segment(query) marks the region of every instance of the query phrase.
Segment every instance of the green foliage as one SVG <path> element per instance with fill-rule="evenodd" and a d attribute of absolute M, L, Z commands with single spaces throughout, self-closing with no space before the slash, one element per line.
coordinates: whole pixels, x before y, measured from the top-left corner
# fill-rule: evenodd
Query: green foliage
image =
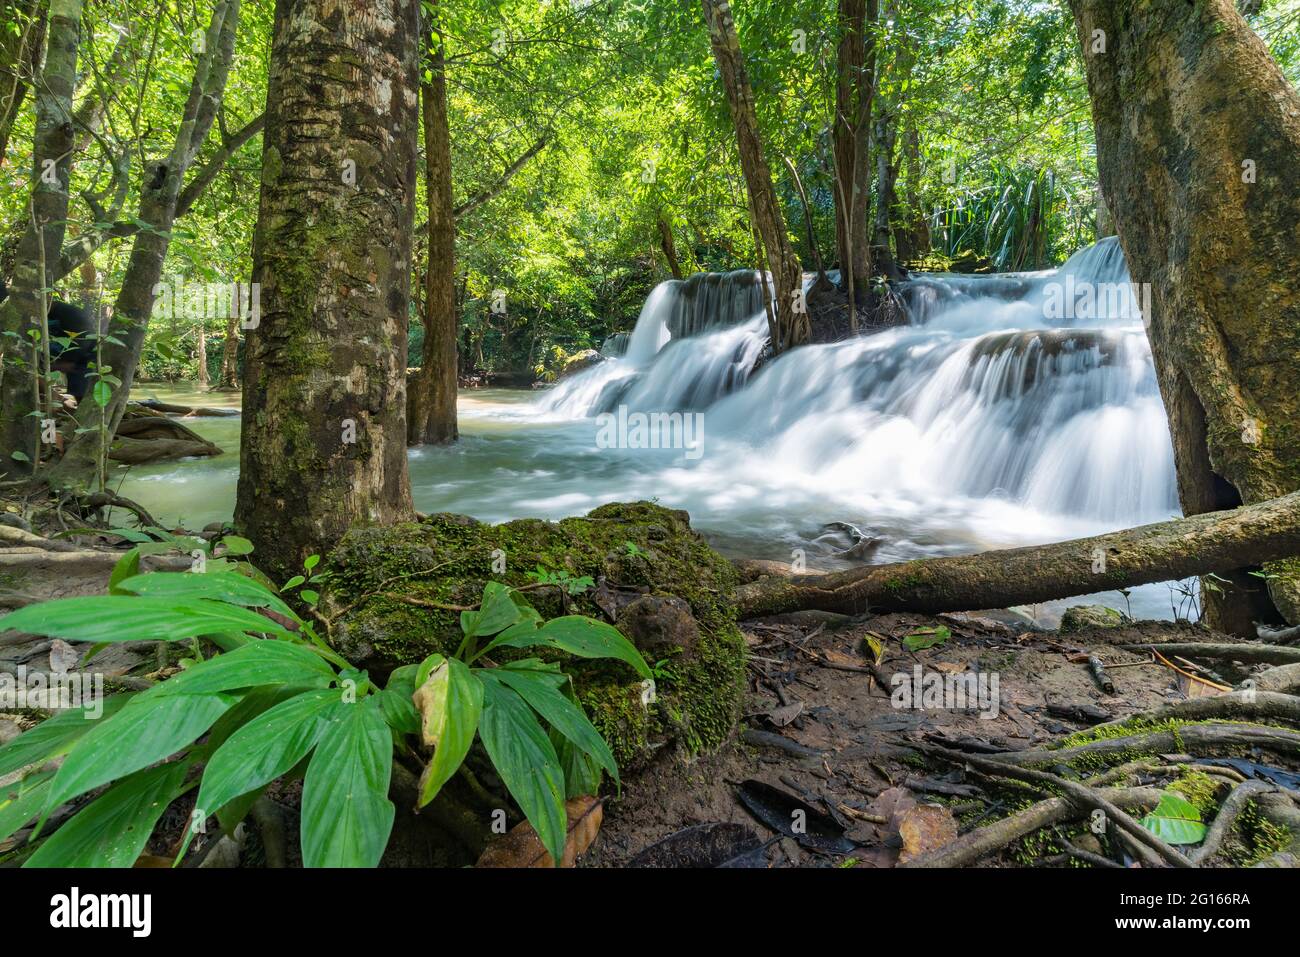
<path fill-rule="evenodd" d="M 1139 823 L 1167 843 L 1177 845 L 1198 843 L 1204 839 L 1207 829 L 1201 820 L 1200 811 L 1187 800 L 1172 792 L 1163 792 L 1160 803 L 1152 812 L 1141 819 Z"/>
<path fill-rule="evenodd" d="M 566 831 L 565 798 L 595 792 L 602 769 L 618 782 L 618 768 L 609 746 L 584 713 L 573 690 L 572 680 L 558 665 L 535 658 L 516 659 L 496 667 L 471 667 L 497 649 L 551 648 L 586 658 L 612 658 L 626 663 L 648 680 L 652 672 L 636 648 L 612 626 L 581 616 L 564 616 L 545 623 L 518 592 L 493 581 L 486 584 L 479 611 L 462 613 L 464 637 L 456 656 L 431 655 L 416 668 L 416 701 L 422 713 L 425 740 L 435 751 L 421 782 L 420 806 L 430 802 L 463 762 L 477 734 L 501 778 L 555 861 L 561 860 Z M 490 639 L 479 651 L 478 640 Z"/>
<path fill-rule="evenodd" d="M 197 785 L 194 817 L 177 860 L 210 817 L 228 831 L 238 824 L 267 784 L 284 777 L 303 777 L 300 841 L 305 865 L 375 867 L 384 852 L 396 810 L 387 797 L 394 746 L 421 730 L 435 749 L 422 783 L 421 802 L 427 804 L 461 764 L 478 734 L 520 806 L 550 846 L 563 841 L 565 787 L 595 790 L 602 770 L 619 777 L 611 750 L 577 705 L 569 679 L 558 667 L 532 657 L 489 668 L 486 656 L 493 648 L 551 648 L 581 656 L 618 658 L 648 677 L 650 668 L 614 628 L 574 615 L 545 622 L 514 590 L 490 583 L 477 610 L 464 613 L 462 658 L 432 657 L 421 665 L 396 669 L 383 690 L 334 652 L 278 592 L 246 563 L 221 565 L 204 572 L 137 574 L 140 544 L 119 562 L 110 595 L 56 600 L 33 605 L 0 618 L 0 630 L 13 629 L 91 643 L 144 639 L 174 641 L 221 636 L 222 653 L 189 659 L 183 671 L 141 692 L 113 696 L 100 706 L 61 713 L 0 747 L 0 776 L 27 771 L 0 799 L 0 840 L 36 819 L 40 827 L 54 808 L 105 788 L 48 838 L 35 839 L 30 866 L 131 866 L 169 804 Z M 227 535 L 225 548 L 247 554 L 242 541 Z M 320 558 L 312 555 L 303 568 L 309 576 Z M 423 729 L 412 698 L 423 702 Z M 62 757 L 57 772 L 44 767 Z"/>

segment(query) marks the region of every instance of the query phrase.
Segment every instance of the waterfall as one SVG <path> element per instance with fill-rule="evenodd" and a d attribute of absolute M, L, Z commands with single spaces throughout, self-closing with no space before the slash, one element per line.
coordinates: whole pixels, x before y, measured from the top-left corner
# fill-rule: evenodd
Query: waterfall
<path fill-rule="evenodd" d="M 1172 448 L 1136 295 L 1117 241 L 1111 238 L 1082 250 L 1057 270 L 988 276 L 920 274 L 899 286 L 911 324 L 858 339 L 800 347 L 754 370 L 766 343 L 767 327 L 756 273 L 703 274 L 661 284 L 648 298 L 622 358 L 611 359 L 558 385 L 538 400 L 532 412 L 555 419 L 581 419 L 617 409 L 704 412 L 709 442 L 726 444 L 728 457 L 749 456 L 828 493 L 856 489 L 916 498 L 1000 500 L 1041 513 L 1108 527 L 1162 519 L 1178 511 Z"/>

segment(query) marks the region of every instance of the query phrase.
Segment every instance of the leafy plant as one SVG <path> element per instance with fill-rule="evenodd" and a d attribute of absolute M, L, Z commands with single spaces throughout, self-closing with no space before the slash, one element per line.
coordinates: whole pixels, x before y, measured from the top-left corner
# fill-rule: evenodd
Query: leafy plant
<path fill-rule="evenodd" d="M 538 564 L 535 571 L 526 573 L 527 577 L 539 584 L 559 587 L 573 597 L 586 591 L 594 585 L 594 579 L 590 576 L 584 576 L 576 577 L 566 570 L 551 571 Z"/>
<path fill-rule="evenodd" d="M 465 760 L 477 734 L 500 777 L 554 860 L 562 859 L 567 826 L 564 808 L 565 798 L 594 793 L 604 771 L 618 783 L 618 767 L 607 744 L 587 718 L 574 693 L 572 679 L 555 663 L 528 656 L 493 667 L 475 666 L 493 652 L 542 648 L 561 651 L 583 658 L 613 658 L 627 663 L 643 678 L 651 678 L 651 670 L 635 647 L 611 625 L 573 614 L 545 622 L 518 592 L 496 582 L 487 583 L 479 610 L 461 613 L 462 641 L 454 656 L 432 655 L 414 668 L 415 701 L 421 713 L 423 741 L 436 749 L 420 783 L 420 806 L 429 803 Z"/>
<path fill-rule="evenodd" d="M 572 697 L 571 683 L 557 666 L 532 658 L 487 668 L 489 651 L 545 646 L 585 657 L 618 657 L 645 675 L 649 670 L 635 649 L 611 627 L 576 615 L 545 622 L 511 589 L 489 583 L 480 609 L 462 614 L 463 643 L 453 659 L 438 657 L 394 671 L 382 690 L 333 650 L 252 565 L 223 558 L 207 560 L 202 572 L 138 574 L 142 552 L 191 544 L 150 540 L 137 543 L 116 565 L 107 595 L 63 599 L 32 605 L 0 618 L 0 627 L 92 644 L 141 640 L 210 641 L 221 651 L 144 690 L 105 698 L 97 721 L 92 708 L 63 711 L 0 748 L 0 777 L 27 770 L 0 798 L 0 840 L 35 820 L 29 866 L 129 866 L 138 858 L 165 809 L 182 794 L 197 788 L 195 811 L 176 861 L 212 817 L 227 832 L 236 826 L 269 783 L 281 778 L 303 778 L 300 843 L 306 866 L 376 866 L 385 849 L 396 809 L 388 799 L 394 746 L 422 729 L 412 695 L 420 688 L 424 736 L 437 746 L 424 777 L 423 803 L 429 802 L 462 761 L 476 733 L 548 848 L 554 849 L 555 798 L 559 799 L 559 841 L 566 831 L 561 801 L 565 793 L 595 793 L 602 769 L 618 778 L 611 752 Z M 55 808 L 107 786 L 53 834 L 40 839 L 46 820 Z M 228 555 L 242 552 L 244 541 L 228 535 L 222 542 Z M 55 758 L 64 758 L 57 770 L 44 769 Z M 309 558 L 304 569 L 309 575 L 318 563 Z"/>
<path fill-rule="evenodd" d="M 1169 844 L 1178 845 L 1199 843 L 1205 838 L 1207 829 L 1197 808 L 1185 799 L 1171 792 L 1163 792 L 1159 803 L 1153 811 L 1140 820 L 1141 825 Z"/>
<path fill-rule="evenodd" d="M 903 638 L 902 643 L 910 651 L 918 651 L 939 645 L 947 641 L 951 636 L 950 629 L 945 626 L 938 626 L 918 629 Z"/>

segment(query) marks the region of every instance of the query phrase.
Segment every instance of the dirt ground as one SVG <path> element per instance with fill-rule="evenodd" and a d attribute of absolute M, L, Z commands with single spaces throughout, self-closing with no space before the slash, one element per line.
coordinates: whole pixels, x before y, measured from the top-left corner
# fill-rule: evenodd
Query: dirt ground
<path fill-rule="evenodd" d="M 1115 639 L 1136 643 L 1174 633 L 1211 641 L 1205 630 L 1166 622 L 1140 623 L 1106 635 L 1023 630 L 1008 613 L 930 617 L 895 613 L 853 622 L 837 629 L 759 621 L 742 624 L 753 655 L 743 729 L 723 751 L 687 762 L 670 756 L 628 783 L 622 796 L 608 799 L 602 832 L 582 866 L 627 866 L 644 849 L 684 828 L 725 821 L 748 828 L 762 841 L 780 836 L 757 821 L 737 797 L 741 783 L 754 779 L 774 786 L 835 817 L 860 846 L 844 854 L 809 851 L 787 835 L 768 847 L 762 860 L 749 866 L 895 866 L 902 844 L 895 828 L 855 818 L 853 812 L 881 812 L 889 815 L 897 799 L 943 804 L 959 816 L 962 832 L 1007 812 L 956 771 L 927 763 L 915 746 L 926 740 L 983 742 L 992 750 L 1024 750 L 1096 724 L 1049 716 L 1047 705 L 1091 705 L 1117 718 L 1185 698 L 1177 673 L 1151 660 L 1153 656 L 1115 649 Z M 976 711 L 897 708 L 872 675 L 840 667 L 861 668 L 869 662 L 868 638 L 885 639 L 882 672 L 911 674 L 918 664 L 925 672 L 997 674 L 999 704 L 995 718 Z M 901 646 L 902 637 L 942 625 L 952 636 L 939 646 L 913 652 Z M 1070 659 L 1083 650 L 1102 657 L 1115 686 L 1113 695 L 1102 691 L 1085 662 Z M 783 741 L 809 751 L 803 756 L 786 751 Z"/>

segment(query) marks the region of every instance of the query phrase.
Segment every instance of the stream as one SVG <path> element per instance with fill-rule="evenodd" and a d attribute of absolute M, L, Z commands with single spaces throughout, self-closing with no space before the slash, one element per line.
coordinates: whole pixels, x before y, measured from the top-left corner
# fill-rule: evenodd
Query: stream
<path fill-rule="evenodd" d="M 462 391 L 459 401 L 461 440 L 455 447 L 411 450 L 410 473 L 415 506 L 423 512 L 453 511 L 494 522 L 520 517 L 561 518 L 612 501 L 646 499 L 689 510 L 693 524 L 724 554 L 789 562 L 803 558 L 809 568 L 840 568 L 861 562 L 843 555 L 855 540 L 834 523 L 847 523 L 878 542 L 867 560 L 883 562 L 1063 540 L 1179 515 L 1170 438 L 1145 335 L 1119 247 L 1111 240 L 1083 250 L 1057 271 L 989 276 L 918 275 L 902 287 L 912 324 L 844 342 L 807 346 L 755 369 L 767 335 L 755 273 L 706 274 L 662 284 L 651 294 L 631 335 L 605 349 L 621 353 L 544 391 L 489 389 Z M 139 501 L 164 523 L 197 528 L 232 516 L 237 475 L 239 418 L 197 418 L 186 423 L 227 451 L 221 456 L 120 469 L 121 493 Z M 1026 609 L 1049 626 L 1065 605 L 1098 600 L 1142 618 L 1192 617 L 1191 601 L 1170 583 Z M 638 413 L 691 413 L 700 433 L 694 446 L 645 449 L 634 428 Z M 136 397 L 199 405 L 237 404 L 238 397 L 181 386 L 139 384 Z"/>

